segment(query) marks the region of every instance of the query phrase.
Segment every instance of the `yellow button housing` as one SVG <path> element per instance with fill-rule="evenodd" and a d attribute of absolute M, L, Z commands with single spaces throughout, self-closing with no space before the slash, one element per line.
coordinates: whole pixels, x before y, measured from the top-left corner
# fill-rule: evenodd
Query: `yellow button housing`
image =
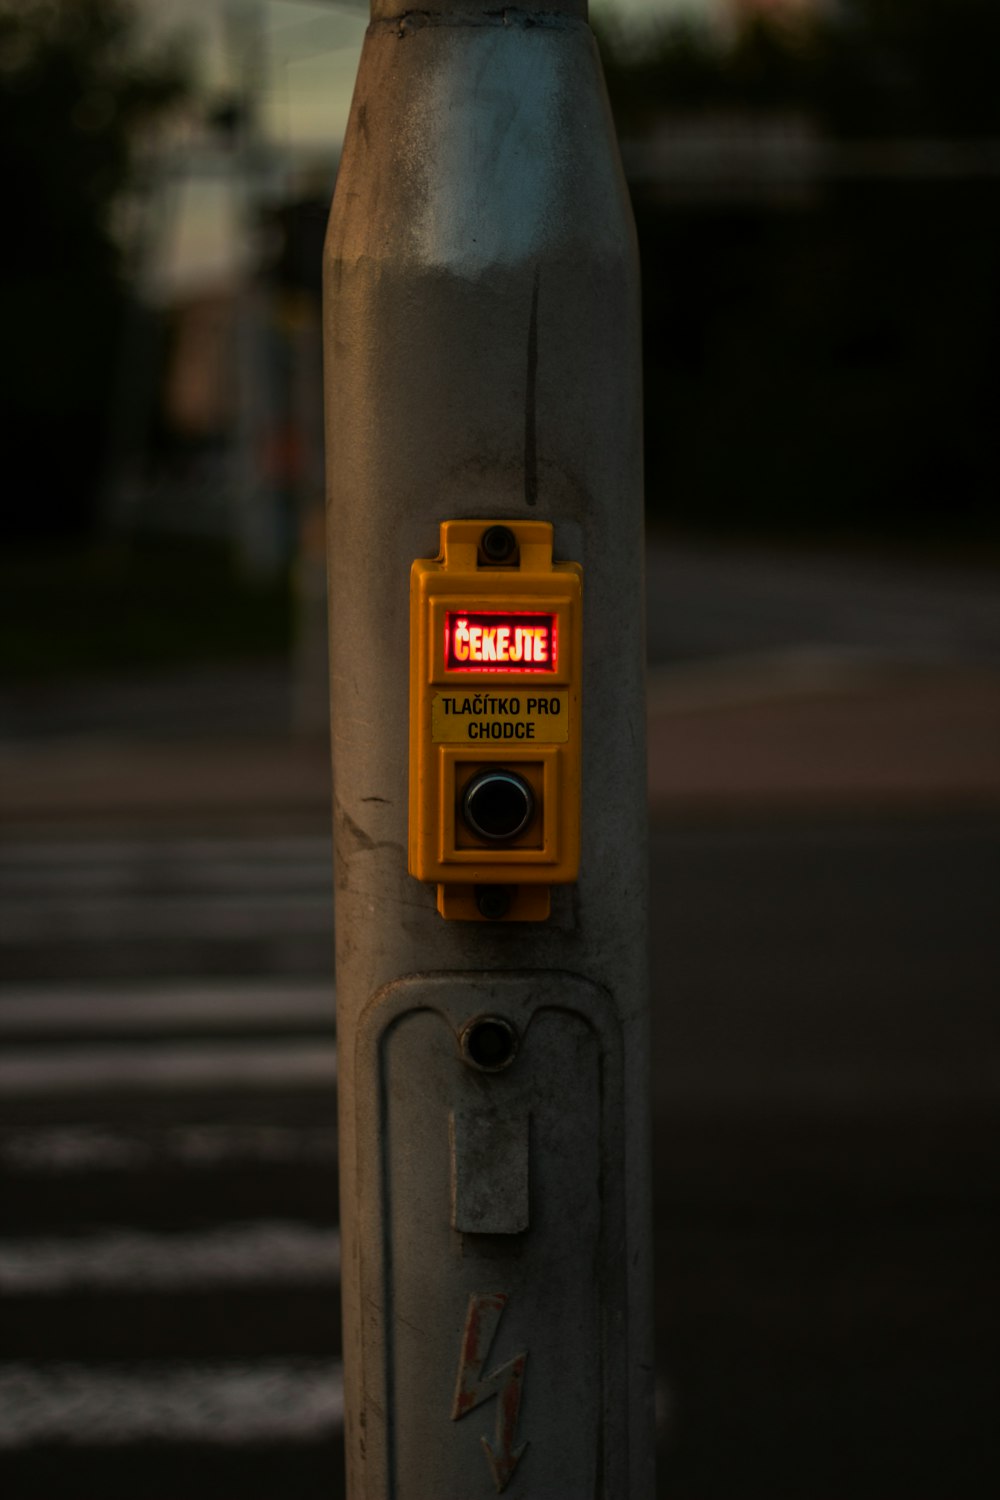
<path fill-rule="evenodd" d="M 550 523 L 531 521 L 443 521 L 439 558 L 415 560 L 411 572 L 409 871 L 417 879 L 438 884 L 438 909 L 444 917 L 472 920 L 540 920 L 549 914 L 549 886 L 577 879 L 579 862 L 582 629 L 582 571 L 578 563 L 552 563 L 553 529 Z M 462 802 L 469 785 L 484 771 L 507 769 L 529 787 L 532 815 L 510 838 L 482 838 L 463 816 Z M 495 888 L 486 918 L 476 887 L 506 888 L 498 910 Z"/>

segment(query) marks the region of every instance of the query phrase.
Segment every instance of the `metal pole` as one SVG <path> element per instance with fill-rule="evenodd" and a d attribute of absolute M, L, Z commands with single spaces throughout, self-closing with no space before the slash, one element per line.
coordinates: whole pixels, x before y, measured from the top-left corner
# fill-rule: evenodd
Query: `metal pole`
<path fill-rule="evenodd" d="M 346 1441 L 350 1500 L 586 1500 L 649 1500 L 653 1493 L 646 965 L 646 879 L 638 270 L 634 232 L 585 0 L 550 0 L 543 12 L 491 8 L 482 0 L 432 0 L 417 13 L 374 0 L 328 232 L 325 266 L 325 340 Z M 544 625 L 537 649 L 553 709 L 582 723 L 582 771 L 571 739 L 520 709 L 546 743 L 513 759 L 526 814 L 490 848 L 492 804 L 479 800 L 475 747 L 439 744 L 440 682 L 467 666 L 442 655 L 433 601 L 423 588 L 470 588 L 467 603 L 513 630 L 517 617 L 498 613 L 498 591 L 519 589 Z M 582 658 L 573 641 L 576 579 L 582 578 Z M 482 753 L 482 764 L 503 770 L 504 746 Z"/>

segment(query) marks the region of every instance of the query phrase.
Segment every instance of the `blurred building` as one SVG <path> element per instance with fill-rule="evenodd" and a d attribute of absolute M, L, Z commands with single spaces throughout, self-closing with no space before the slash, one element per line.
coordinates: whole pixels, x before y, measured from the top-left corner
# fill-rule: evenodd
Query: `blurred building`
<path fill-rule="evenodd" d="M 141 149 L 142 168 L 125 222 L 136 307 L 123 346 L 105 518 L 112 531 L 169 531 L 231 538 L 253 572 L 274 572 L 295 555 L 304 513 L 321 502 L 319 319 L 319 250 L 349 98 L 345 75 L 351 75 L 362 28 L 354 6 L 223 0 L 171 7 L 169 26 L 186 34 L 197 72 L 193 100 L 183 117 Z M 288 246 L 305 233 L 311 244 L 308 276 Z M 168 25 L 162 8 L 149 5 L 148 26 L 155 37 Z"/>

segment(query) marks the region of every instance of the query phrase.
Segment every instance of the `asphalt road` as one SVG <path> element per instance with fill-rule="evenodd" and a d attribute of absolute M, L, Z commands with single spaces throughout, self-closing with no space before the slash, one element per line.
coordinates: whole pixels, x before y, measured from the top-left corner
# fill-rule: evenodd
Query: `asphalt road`
<path fill-rule="evenodd" d="M 949 663 L 984 666 L 1000 664 L 1000 596 L 993 571 L 866 556 L 719 548 L 653 540 L 646 551 L 648 656 L 652 667 L 681 663 L 703 663 L 727 657 L 758 658 L 799 653 L 806 658 L 823 659 L 833 655 L 845 660 L 931 666 Z"/>
<path fill-rule="evenodd" d="M 996 668 L 1000 662 L 1000 595 L 993 572 L 926 564 L 896 563 L 858 556 L 703 547 L 652 538 L 647 549 L 647 636 L 650 673 L 675 685 L 686 673 L 726 665 L 753 674 L 756 683 L 785 679 L 792 668 L 799 683 L 854 669 L 939 667 Z M 69 736 L 142 738 L 168 742 L 216 736 L 284 735 L 295 717 L 296 695 L 326 696 L 325 680 L 297 680 L 288 663 L 272 662 L 206 667 L 130 677 L 13 685 L 0 683 L 0 742 L 43 741 Z M 308 671 L 322 670 L 321 652 L 308 660 Z"/>
<path fill-rule="evenodd" d="M 996 1169 L 1000 1088 L 1000 928 L 996 918 L 1000 873 L 997 819 L 895 821 L 656 831 L 653 840 L 655 1171 L 658 1345 L 671 1399 L 661 1461 L 661 1494 L 672 1498 L 750 1496 L 977 1497 L 995 1493 L 1000 1477 L 995 1351 L 1000 1333 L 1000 1213 Z"/>
<path fill-rule="evenodd" d="M 829 819 L 655 826 L 652 847 L 657 1329 L 662 1500 L 732 1500 L 732 1496 L 953 1500 L 995 1493 L 1000 1477 L 995 1411 L 1000 1215 L 996 1191 L 1000 817 L 926 815 L 894 820 Z M 72 831 L 5 845 L 0 860 L 0 1100 L 1 1241 L 0 1486 L 5 1496 L 316 1496 L 341 1493 L 335 1110 L 328 846 L 323 835 L 73 837 Z"/>

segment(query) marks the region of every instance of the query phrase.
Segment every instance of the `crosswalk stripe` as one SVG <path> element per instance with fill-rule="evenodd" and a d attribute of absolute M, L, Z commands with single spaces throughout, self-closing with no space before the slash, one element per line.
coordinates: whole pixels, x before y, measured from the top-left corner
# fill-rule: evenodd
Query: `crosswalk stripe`
<path fill-rule="evenodd" d="M 5 898 L 0 919 L 0 943 L 51 943 L 56 933 L 60 942 L 81 941 L 96 943 L 133 942 L 167 936 L 225 939 L 312 935 L 332 930 L 332 901 L 327 893 L 282 893 L 269 890 L 237 896 L 153 894 L 103 897 L 84 894 L 39 903 L 38 898 L 17 899 Z"/>
<path fill-rule="evenodd" d="M 11 983 L 0 985 L 0 1111 L 7 1102 L 9 1126 L 0 1138 L 0 1165 L 18 1208 L 0 1242 L 0 1291 L 12 1320 L 6 1361 L 0 1349 L 0 1450 L 117 1449 L 130 1444 L 292 1445 L 333 1440 L 343 1423 L 342 1367 L 332 1359 L 285 1354 L 285 1349 L 329 1347 L 303 1335 L 301 1299 L 336 1306 L 341 1243 L 336 1228 L 312 1222 L 311 1174 L 326 1174 L 333 1193 L 336 1177 L 334 991 L 323 962 L 332 923 L 330 838 L 185 838 L 70 841 L 0 846 L 0 944 L 9 944 Z M 218 1357 L 200 1359 L 201 1327 L 178 1344 L 161 1336 L 158 1311 L 139 1340 L 106 1335 L 116 1362 L 20 1361 L 34 1352 L 33 1326 L 55 1310 L 95 1307 L 113 1321 L 115 1306 L 186 1307 L 205 1294 L 213 1304 L 231 1291 L 245 1300 L 249 1343 L 204 1329 L 204 1348 L 218 1336 Z M 150 978 L 150 973 L 212 973 L 227 943 L 298 944 L 299 977 Z M 90 1230 L 65 1233 L 47 1208 L 62 1188 L 91 1202 Z M 116 944 L 116 979 L 42 979 L 70 972 L 81 946 L 86 955 Z M 242 1349 L 255 1347 L 256 1309 L 275 1300 L 293 1319 L 276 1344 L 265 1316 L 262 1346 L 281 1353 L 244 1360 Z M 49 1352 L 85 1356 L 105 1346 L 75 1314 Z M 141 1191 L 152 1175 L 172 1196 L 178 1227 L 159 1230 Z M 194 1183 L 215 1226 L 184 1229 L 183 1183 Z M 302 1096 L 313 1103 L 271 1120 L 283 1091 L 322 1090 Z M 296 1185 L 272 1197 L 275 1168 Z M 213 944 L 210 965 L 199 958 L 201 942 Z M 129 1093 L 150 1101 L 148 1110 L 133 1106 Z M 261 1167 L 261 1192 L 246 1192 Z M 264 1119 L 257 1093 L 269 1096 Z M 233 975 L 249 964 L 223 965 Z"/>
<path fill-rule="evenodd" d="M 50 899 L 78 895 L 104 897 L 123 894 L 135 899 L 155 897 L 169 891 L 194 889 L 203 892 L 218 892 L 234 895 L 259 888 L 292 891 L 307 889 L 329 891 L 333 884 L 330 858 L 311 861 L 277 862 L 232 858 L 194 862 L 184 859 L 140 859 L 123 864 L 101 863 L 93 866 L 58 862 L 30 863 L 22 867 L 0 863 L 0 889 L 6 894 L 19 894 Z"/>
<path fill-rule="evenodd" d="M 8 1296 L 49 1295 L 82 1288 L 109 1291 L 165 1291 L 263 1283 L 333 1280 L 339 1275 L 340 1243 L 336 1229 L 297 1223 L 264 1221 L 247 1224 L 230 1224 L 203 1231 L 153 1234 L 129 1230 L 70 1237 L 50 1237 L 0 1240 L 0 1294 Z"/>
<path fill-rule="evenodd" d="M 0 1034 L 30 1029 L 51 1032 L 70 1026 L 75 1033 L 112 1031 L 118 1028 L 162 1032 L 164 1028 L 204 1029 L 225 1022 L 250 1027 L 267 1022 L 288 1026 L 333 1024 L 334 996 L 332 981 L 250 980 L 216 982 L 150 982 L 98 984 L 88 983 L 0 986 Z"/>
<path fill-rule="evenodd" d="M 53 1094 L 90 1094 L 107 1091 L 205 1090 L 225 1087 L 270 1089 L 287 1087 L 325 1085 L 333 1089 L 336 1077 L 336 1045 L 325 1036 L 293 1042 L 250 1042 L 123 1045 L 7 1049 L 0 1058 L 0 1099 Z"/>
<path fill-rule="evenodd" d="M 202 1442 L 225 1446 L 245 1443 L 310 1441 L 337 1433 L 343 1425 L 343 1385 L 341 1364 L 324 1359 L 242 1363 L 147 1366 L 108 1370 L 69 1363 L 38 1365 L 0 1362 L 0 1449 L 24 1449 L 52 1443 L 100 1447 L 145 1441 Z"/>
<path fill-rule="evenodd" d="M 115 1171 L 133 1172 L 157 1166 L 215 1170 L 232 1166 L 312 1163 L 335 1168 L 337 1153 L 337 1133 L 334 1125 L 294 1126 L 281 1123 L 178 1123 L 153 1130 L 87 1123 L 6 1130 L 0 1138 L 0 1166 L 22 1178 L 32 1175 L 42 1177 Z"/>
<path fill-rule="evenodd" d="M 5 841 L 0 847 L 0 876 L 6 871 L 18 872 L 33 867 L 93 869 L 104 865 L 116 868 L 132 863 L 143 862 L 157 868 L 180 863 L 196 866 L 229 860 L 239 869 L 254 862 L 274 869 L 284 864 L 320 864 L 329 873 L 331 839 L 329 835 L 305 835 L 292 837 L 276 835 L 272 837 L 153 837 L 149 838 L 60 840 L 54 838 Z"/>

